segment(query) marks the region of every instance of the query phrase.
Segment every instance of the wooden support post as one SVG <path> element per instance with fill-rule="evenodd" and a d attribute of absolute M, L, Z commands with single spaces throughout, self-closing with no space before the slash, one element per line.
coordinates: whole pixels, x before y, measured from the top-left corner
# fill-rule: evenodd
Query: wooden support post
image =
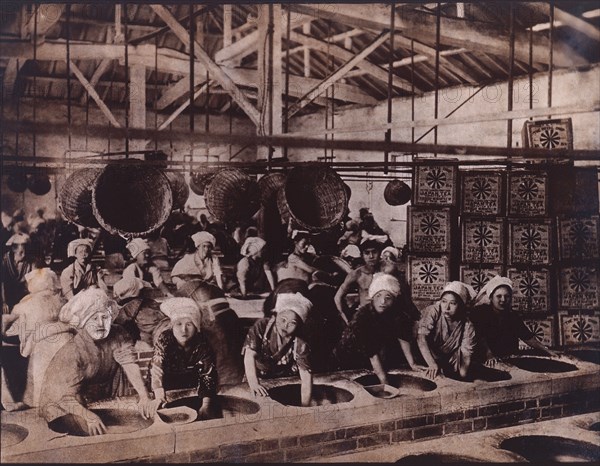
<path fill-rule="evenodd" d="M 131 118 L 130 123 L 131 128 L 146 129 L 146 67 L 142 65 L 137 64 L 130 66 L 130 82 L 129 91 L 130 95 L 129 100 Z M 146 141 L 132 140 L 132 150 L 143 150 L 146 145 Z"/>
<path fill-rule="evenodd" d="M 304 54 L 303 58 L 304 60 L 304 77 L 310 77 L 311 68 L 310 61 L 310 47 L 305 45 L 303 51 L 304 49 Z M 305 23 L 302 30 L 304 35 L 310 36 L 311 23 Z"/>
<path fill-rule="evenodd" d="M 224 4 L 223 7 L 223 47 L 229 47 L 232 43 L 232 4 Z"/>
<path fill-rule="evenodd" d="M 276 4 L 262 4 L 258 6 L 259 10 L 258 30 L 259 34 L 258 44 L 265 44 L 258 47 L 258 58 L 257 62 L 259 79 L 258 94 L 258 107 L 261 113 L 260 118 L 261 123 L 257 129 L 257 135 L 271 135 L 282 134 L 282 94 L 283 84 L 281 47 L 282 39 L 281 5 Z M 269 158 L 269 147 L 259 146 L 257 152 L 257 158 Z"/>

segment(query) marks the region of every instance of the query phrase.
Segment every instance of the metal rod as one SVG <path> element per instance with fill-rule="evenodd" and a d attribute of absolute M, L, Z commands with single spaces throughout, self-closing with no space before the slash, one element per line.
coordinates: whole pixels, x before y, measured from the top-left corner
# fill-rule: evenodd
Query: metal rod
<path fill-rule="evenodd" d="M 388 70 L 387 97 L 387 123 L 392 124 L 392 96 L 393 90 L 392 86 L 393 80 L 394 47 L 395 25 L 395 4 L 392 2 L 390 6 L 390 48 L 388 60 L 389 65 Z M 391 127 L 385 132 L 385 141 L 389 143 L 391 140 Z M 384 160 L 386 169 L 384 173 L 387 173 L 387 167 L 389 160 L 389 152 L 384 152 Z"/>
<path fill-rule="evenodd" d="M 434 114 L 434 118 L 437 119 L 438 117 L 438 112 L 439 84 L 439 74 L 440 54 L 439 56 L 440 40 L 441 16 L 441 5 L 442 4 L 438 3 L 436 13 L 436 39 L 435 68 L 435 91 Z M 438 140 L 438 131 L 437 124 L 434 128 L 434 144 L 437 144 Z M 437 156 L 437 153 L 434 153 L 434 156 Z"/>
<path fill-rule="evenodd" d="M 129 65 L 128 42 L 128 28 L 127 5 L 126 1 L 123 5 L 123 10 L 124 16 L 123 20 L 124 26 L 124 33 L 125 55 L 125 71 L 126 75 L 125 80 L 125 104 L 125 149 L 127 154 L 126 157 L 128 157 L 129 149 L 129 116 L 130 94 L 130 86 Z"/>
<path fill-rule="evenodd" d="M 554 0 L 550 0 L 550 4 L 549 19 L 550 23 L 549 36 L 549 54 L 548 77 L 548 107 L 551 108 L 552 106 L 552 97 L 553 75 L 553 54 L 554 32 Z M 547 117 L 550 118 L 550 116 Z"/>
<path fill-rule="evenodd" d="M 509 69 L 508 92 L 508 106 L 507 110 L 510 112 L 513 108 L 513 88 L 514 62 L 515 40 L 515 32 L 514 3 L 511 1 L 509 5 L 510 26 L 509 59 Z M 507 119 L 507 147 L 512 147 L 512 119 Z"/>

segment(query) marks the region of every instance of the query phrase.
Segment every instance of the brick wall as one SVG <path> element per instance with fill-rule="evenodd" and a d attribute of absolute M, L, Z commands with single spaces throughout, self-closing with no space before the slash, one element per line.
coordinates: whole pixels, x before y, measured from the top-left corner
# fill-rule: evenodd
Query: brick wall
<path fill-rule="evenodd" d="M 147 463 L 234 462 L 292 462 L 347 452 L 363 450 L 409 441 L 415 441 L 470 432 L 495 429 L 508 426 L 529 423 L 600 410 L 600 398 L 594 390 L 580 391 L 560 395 L 508 402 L 460 410 L 349 427 L 314 434 L 225 445 L 213 448 L 189 452 L 176 453 L 164 456 L 141 458 L 135 461 Z"/>

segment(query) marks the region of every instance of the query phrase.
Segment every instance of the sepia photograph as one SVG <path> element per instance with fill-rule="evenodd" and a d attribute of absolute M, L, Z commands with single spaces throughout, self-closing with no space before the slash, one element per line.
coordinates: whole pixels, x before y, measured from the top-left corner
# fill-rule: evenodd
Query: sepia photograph
<path fill-rule="evenodd" d="M 0 206 L 2 223 L 0 393 L 0 463 L 396 463 L 405 465 L 600 462 L 600 5 L 598 0 L 280 3 L 269 1 L 141 1 L 1 0 L 0 5 Z"/>

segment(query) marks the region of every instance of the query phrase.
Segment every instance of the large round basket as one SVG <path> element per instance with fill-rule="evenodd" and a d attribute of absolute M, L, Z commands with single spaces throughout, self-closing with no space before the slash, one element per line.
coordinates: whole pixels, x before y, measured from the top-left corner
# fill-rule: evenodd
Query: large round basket
<path fill-rule="evenodd" d="M 74 172 L 67 178 L 60 191 L 59 196 L 59 208 L 66 219 L 76 224 L 89 228 L 97 228 L 100 226 L 93 213 L 92 202 L 92 187 L 102 170 L 101 168 L 83 168 Z"/>
<path fill-rule="evenodd" d="M 270 202 L 276 199 L 277 192 L 285 183 L 286 175 L 282 173 L 269 173 L 259 179 L 258 184 L 259 189 L 260 193 L 260 200 L 262 204 L 266 206 Z"/>
<path fill-rule="evenodd" d="M 94 214 L 100 225 L 110 233 L 128 237 L 143 236 L 161 227 L 168 218 L 173 206 L 173 197 L 169 181 L 161 169 L 145 165 L 143 162 L 132 160 L 114 162 L 106 166 L 101 174 L 97 178 L 92 190 L 92 205 Z"/>
<path fill-rule="evenodd" d="M 189 197 L 190 189 L 187 183 L 183 174 L 179 172 L 167 171 L 164 172 L 168 179 L 170 184 L 173 196 L 173 209 L 183 209 Z"/>
<path fill-rule="evenodd" d="M 312 167 L 296 167 L 289 172 L 285 185 L 278 195 L 278 206 L 283 219 L 286 208 L 291 218 L 301 227 L 311 231 L 321 231 L 329 229 L 341 222 L 346 212 L 348 200 L 347 192 L 343 181 L 335 171 L 327 167 L 310 166 Z"/>
<path fill-rule="evenodd" d="M 190 181 L 189 185 L 191 190 L 197 195 L 204 196 L 205 190 L 207 186 L 211 181 L 218 171 L 219 170 L 206 168 L 202 168 L 197 170 L 190 173 Z"/>
<path fill-rule="evenodd" d="M 260 208 L 259 192 L 258 183 L 241 170 L 235 169 L 227 169 L 221 171 L 214 176 L 205 190 L 205 198 L 206 206 L 210 213 L 217 219 L 225 223 L 248 219 L 254 215 Z"/>
<path fill-rule="evenodd" d="M 391 180 L 386 186 L 384 190 L 384 198 L 386 202 L 390 205 L 394 206 L 401 205 L 405 204 L 410 201 L 411 197 L 411 188 L 407 184 L 400 180 Z"/>

